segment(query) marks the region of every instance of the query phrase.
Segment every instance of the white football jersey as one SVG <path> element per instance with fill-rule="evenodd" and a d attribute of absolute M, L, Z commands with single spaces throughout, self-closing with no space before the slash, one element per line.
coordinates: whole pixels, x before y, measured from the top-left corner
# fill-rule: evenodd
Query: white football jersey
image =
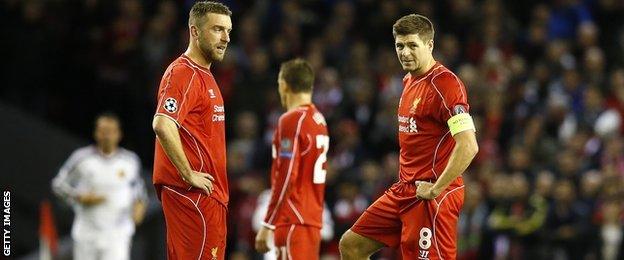
<path fill-rule="evenodd" d="M 140 175 L 141 165 L 138 156 L 131 151 L 121 148 L 111 155 L 104 155 L 93 145 L 76 150 L 64 164 L 52 183 L 53 191 L 72 205 L 75 215 L 72 230 L 72 239 L 84 241 L 92 241 L 96 243 L 104 243 L 108 240 L 126 238 L 132 236 L 135 230 L 135 224 L 132 218 L 133 206 L 137 200 L 147 201 L 144 183 Z M 84 206 L 75 200 L 78 195 L 88 193 L 102 196 L 106 199 L 102 203 L 92 206 Z"/>

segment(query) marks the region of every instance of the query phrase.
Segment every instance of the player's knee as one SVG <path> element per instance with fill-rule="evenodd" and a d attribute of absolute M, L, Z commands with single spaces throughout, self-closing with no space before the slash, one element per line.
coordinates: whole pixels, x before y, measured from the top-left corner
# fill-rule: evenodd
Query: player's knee
<path fill-rule="evenodd" d="M 350 242 L 343 236 L 339 242 L 339 248 L 340 254 L 342 259 L 349 259 L 355 254 L 354 250 L 352 246 L 350 246 Z"/>
<path fill-rule="evenodd" d="M 342 259 L 359 259 L 363 258 L 365 253 L 358 244 L 358 240 L 357 239 L 350 230 L 344 233 L 339 242 L 339 248 Z"/>

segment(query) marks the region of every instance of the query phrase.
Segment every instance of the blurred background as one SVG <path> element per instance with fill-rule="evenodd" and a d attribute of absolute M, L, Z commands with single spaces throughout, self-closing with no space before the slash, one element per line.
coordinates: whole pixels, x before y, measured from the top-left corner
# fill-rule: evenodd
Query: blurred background
<path fill-rule="evenodd" d="M 316 73 L 314 102 L 327 119 L 331 133 L 326 198 L 334 223 L 334 238 L 322 244 L 323 259 L 338 259 L 337 239 L 397 177 L 398 169 L 396 111 L 404 74 L 394 52 L 391 26 L 400 16 L 416 12 L 432 18 L 436 28 L 434 56 L 459 76 L 467 87 L 472 115 L 477 124 L 480 152 L 464 176 L 467 188 L 464 209 L 459 220 L 458 259 L 624 259 L 624 126 L 624 2 L 617 0 L 555 0 L 549 1 L 453 0 L 391 1 L 358 0 L 222 1 L 232 9 L 234 29 L 225 60 L 211 67 L 226 101 L 229 175 L 231 194 L 227 253 L 230 259 L 260 259 L 253 249 L 252 216 L 260 193 L 269 187 L 270 141 L 277 118 L 282 113 L 277 92 L 276 77 L 280 62 L 297 56 L 311 61 Z M 185 50 L 188 40 L 187 19 L 192 0 L 0 0 L 0 115 L 3 119 L 0 129 L 1 188 L 12 192 L 12 253 L 15 258 L 38 259 L 41 202 L 50 201 L 58 239 L 59 259 L 70 259 L 72 210 L 51 194 L 50 182 L 72 150 L 92 142 L 93 119 L 99 112 L 112 111 L 121 116 L 124 132 L 123 147 L 135 151 L 141 158 L 150 194 L 150 205 L 146 220 L 137 230 L 133 245 L 133 259 L 164 259 L 164 221 L 151 182 L 154 140 L 151 124 L 159 81 L 167 65 Z M 397 259 L 391 250 L 382 250 L 375 259 Z"/>

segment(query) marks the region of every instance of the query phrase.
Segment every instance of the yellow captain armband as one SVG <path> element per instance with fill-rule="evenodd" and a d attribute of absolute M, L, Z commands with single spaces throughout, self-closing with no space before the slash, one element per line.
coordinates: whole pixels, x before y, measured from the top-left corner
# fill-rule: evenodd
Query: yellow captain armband
<path fill-rule="evenodd" d="M 453 136 L 458 133 L 467 130 L 471 130 L 476 131 L 472 117 L 467 113 L 460 113 L 450 118 L 447 122 L 449 128 L 452 135 Z"/>

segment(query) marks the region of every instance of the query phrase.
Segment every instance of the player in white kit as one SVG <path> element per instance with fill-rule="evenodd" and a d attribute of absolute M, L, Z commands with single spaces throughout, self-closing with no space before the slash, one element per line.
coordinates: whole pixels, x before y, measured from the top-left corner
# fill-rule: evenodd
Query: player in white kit
<path fill-rule="evenodd" d="M 53 191 L 71 205 L 75 213 L 72 231 L 74 259 L 85 260 L 119 260 L 130 259 L 130 247 L 136 224 L 141 222 L 145 213 L 147 198 L 143 180 L 140 175 L 141 164 L 137 155 L 133 152 L 119 147 L 122 134 L 119 118 L 113 114 L 102 114 L 96 118 L 94 136 L 96 144 L 77 149 L 64 164 L 52 182 Z"/>

